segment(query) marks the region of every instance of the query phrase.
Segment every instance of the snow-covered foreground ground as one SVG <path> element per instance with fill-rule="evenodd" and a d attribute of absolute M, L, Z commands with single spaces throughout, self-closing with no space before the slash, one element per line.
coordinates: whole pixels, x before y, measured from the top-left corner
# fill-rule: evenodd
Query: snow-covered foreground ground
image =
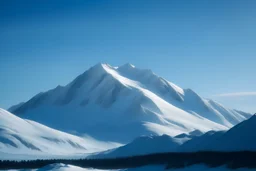
<path fill-rule="evenodd" d="M 83 168 L 75 166 L 62 164 L 52 164 L 54 165 L 49 165 L 39 169 L 35 169 L 27 170 L 28 171 L 251 171 L 255 170 L 253 169 L 242 168 L 233 170 L 226 167 L 225 166 L 213 168 L 210 168 L 206 166 L 202 165 L 194 165 L 189 167 L 178 169 L 170 169 L 166 170 L 165 168 L 166 167 L 161 165 L 157 166 L 147 166 L 136 168 L 127 169 L 115 170 L 103 170 L 88 168 Z M 11 171 L 25 171 L 23 170 L 8 170 Z"/>

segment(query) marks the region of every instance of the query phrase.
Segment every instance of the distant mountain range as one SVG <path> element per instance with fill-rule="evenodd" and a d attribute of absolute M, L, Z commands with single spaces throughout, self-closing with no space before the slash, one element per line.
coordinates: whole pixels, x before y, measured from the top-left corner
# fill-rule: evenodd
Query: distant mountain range
<path fill-rule="evenodd" d="M 48 126 L 52 128 L 78 135 L 87 134 L 97 139 L 105 141 L 113 141 L 123 143 L 127 143 L 142 135 L 160 135 L 165 134 L 171 136 L 187 133 L 196 130 L 203 132 L 226 130 L 243 121 L 251 116 L 251 114 L 226 108 L 220 104 L 211 100 L 204 99 L 190 89 L 183 89 L 161 77 L 158 76 L 148 69 L 139 69 L 129 63 L 119 67 L 113 67 L 107 64 L 100 64 L 94 66 L 76 78 L 66 86 L 59 86 L 49 91 L 40 93 L 24 103 L 11 107 L 9 111 L 22 118 L 32 120 Z"/>
<path fill-rule="evenodd" d="M 227 131 L 210 131 L 206 133 L 201 135 L 199 134 L 195 135 L 191 134 L 182 134 L 175 137 L 171 137 L 166 135 L 158 136 L 143 136 L 136 139 L 130 143 L 120 147 L 91 155 L 90 158 L 109 158 L 124 157 L 141 155 L 157 153 L 170 152 L 188 152 L 211 151 L 223 151 L 227 152 L 242 151 L 256 151 L 256 133 L 253 131 L 256 130 L 256 114 L 249 119 L 235 126 Z"/>

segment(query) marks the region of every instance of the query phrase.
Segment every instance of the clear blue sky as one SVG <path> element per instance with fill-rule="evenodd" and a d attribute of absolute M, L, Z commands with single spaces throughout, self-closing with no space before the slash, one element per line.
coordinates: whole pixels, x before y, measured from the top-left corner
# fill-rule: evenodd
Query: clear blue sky
<path fill-rule="evenodd" d="M 48 90 L 58 85 L 64 85 L 96 63 L 101 62 L 116 66 L 129 62 L 140 68 L 150 68 L 157 74 L 184 88 L 191 88 L 203 97 L 214 99 L 229 107 L 251 112 L 256 112 L 256 81 L 255 77 L 256 67 L 256 0 L 162 0 L 158 1 L 144 0 L 115 1 L 109 0 L 76 0 L 72 1 L 58 0 L 18 1 L 9 0 L 0 2 L 0 106 L 6 108 L 21 101 L 25 101 L 39 92 Z"/>

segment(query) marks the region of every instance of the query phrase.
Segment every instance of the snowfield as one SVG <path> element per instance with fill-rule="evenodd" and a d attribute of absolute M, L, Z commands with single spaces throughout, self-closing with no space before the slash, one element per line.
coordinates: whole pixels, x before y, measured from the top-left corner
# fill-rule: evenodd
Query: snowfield
<path fill-rule="evenodd" d="M 211 168 L 208 167 L 203 165 L 195 165 L 183 168 L 177 169 L 170 169 L 166 170 L 165 167 L 166 166 L 159 165 L 153 166 L 155 165 L 150 166 L 146 166 L 137 168 L 126 169 L 116 170 L 102 170 L 86 168 L 82 168 L 75 166 L 63 164 L 52 164 L 39 169 L 33 169 L 30 171 L 232 171 L 234 170 L 233 169 L 229 169 L 224 166 L 221 167 Z M 236 169 L 233 171 L 248 171 L 253 171 L 253 169 L 242 168 L 240 169 Z M 9 170 L 12 171 L 19 171 L 17 170 Z M 27 171 L 29 171 L 28 169 Z"/>
<path fill-rule="evenodd" d="M 89 137 L 79 137 L 56 130 L 30 120 L 25 120 L 18 117 L 0 108 L 0 160 L 7 159 L 13 159 L 17 160 L 28 159 L 51 158 L 80 158 L 88 153 L 105 150 L 119 146 L 121 144 L 104 142 L 97 141 Z"/>
<path fill-rule="evenodd" d="M 221 105 L 211 100 L 204 99 L 190 89 L 183 89 L 159 76 L 155 75 L 151 70 L 139 69 L 129 63 L 119 67 L 113 67 L 107 64 L 97 64 L 79 76 L 66 86 L 59 86 L 53 89 L 35 96 L 28 101 L 20 104 L 11 108 L 10 111 L 23 118 L 32 120 L 48 126 L 52 128 L 67 132 L 74 133 L 78 135 L 87 134 L 99 140 L 126 143 L 130 142 L 137 137 L 143 135 L 167 135 L 174 136 L 183 133 L 188 133 L 195 130 L 199 130 L 205 132 L 212 130 L 226 130 L 230 128 L 251 116 L 251 115 L 240 111 L 228 109 Z"/>

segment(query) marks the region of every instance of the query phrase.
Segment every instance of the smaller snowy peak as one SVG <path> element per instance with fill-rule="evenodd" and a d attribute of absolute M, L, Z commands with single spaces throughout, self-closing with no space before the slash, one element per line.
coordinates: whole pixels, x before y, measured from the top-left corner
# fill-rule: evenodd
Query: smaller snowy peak
<path fill-rule="evenodd" d="M 184 140 L 184 138 L 189 139 L 203 135 L 204 133 L 199 130 L 195 130 L 193 131 L 192 131 L 188 133 L 183 133 L 175 136 L 174 138 L 178 138 L 179 139 L 183 138 Z"/>
<path fill-rule="evenodd" d="M 195 130 L 191 132 L 190 131 L 189 135 L 194 136 L 200 136 L 204 134 L 202 131 L 198 130 Z"/>
<path fill-rule="evenodd" d="M 150 69 L 142 69 L 138 68 L 133 65 L 129 63 L 127 63 L 125 64 L 120 66 L 116 68 L 116 71 L 118 71 L 120 75 L 127 77 L 130 79 L 138 81 L 142 81 L 140 80 L 144 77 L 149 77 L 153 75 L 151 74 L 155 75 L 154 74 Z"/>
<path fill-rule="evenodd" d="M 124 70 L 127 69 L 133 69 L 136 67 L 134 65 L 130 63 L 126 63 L 126 64 L 120 66 L 117 68 L 121 70 L 124 69 Z"/>
<path fill-rule="evenodd" d="M 184 133 L 180 134 L 179 134 L 174 137 L 175 138 L 190 138 L 192 137 L 188 134 Z"/>

